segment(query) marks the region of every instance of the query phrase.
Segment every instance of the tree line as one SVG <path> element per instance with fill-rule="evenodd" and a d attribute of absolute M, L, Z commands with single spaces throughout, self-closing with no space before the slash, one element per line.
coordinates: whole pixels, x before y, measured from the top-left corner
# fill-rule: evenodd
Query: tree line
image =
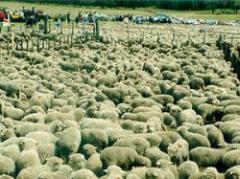
<path fill-rule="evenodd" d="M 79 6 L 99 6 L 103 8 L 106 7 L 127 7 L 131 8 L 144 7 L 154 7 L 166 9 L 183 10 L 198 10 L 211 9 L 214 14 L 216 9 L 232 9 L 236 14 L 240 8 L 240 0 L 18 0 L 18 2 L 30 2 L 43 3 L 64 4 L 69 4 Z M 12 1 L 16 1 L 14 0 L 9 0 Z"/>

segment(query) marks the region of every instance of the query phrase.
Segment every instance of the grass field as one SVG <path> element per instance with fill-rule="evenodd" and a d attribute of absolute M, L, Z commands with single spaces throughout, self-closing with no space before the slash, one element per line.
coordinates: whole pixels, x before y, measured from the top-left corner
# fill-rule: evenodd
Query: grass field
<path fill-rule="evenodd" d="M 24 6 L 28 8 L 30 8 L 34 5 L 37 9 L 41 9 L 45 11 L 50 15 L 54 15 L 70 11 L 73 15 L 75 15 L 79 12 L 84 12 L 95 11 L 103 13 L 110 15 L 122 14 L 126 14 L 130 13 L 134 15 L 142 15 L 149 16 L 153 15 L 157 12 L 161 12 L 170 15 L 178 17 L 187 18 L 206 19 L 227 20 L 240 20 L 240 14 L 236 15 L 235 14 L 223 13 L 219 10 L 218 9 L 217 14 L 212 14 L 210 10 L 198 11 L 184 11 L 166 10 L 154 8 L 138 8 L 134 9 L 122 8 L 106 8 L 102 9 L 99 7 L 78 7 L 62 5 L 51 5 L 26 3 L 12 2 L 5 2 L 7 1 L 1 2 L 1 0 L 0 1 L 0 7 L 6 7 L 12 9 L 20 9 Z M 230 12 L 232 11 L 228 10 L 226 11 Z"/>

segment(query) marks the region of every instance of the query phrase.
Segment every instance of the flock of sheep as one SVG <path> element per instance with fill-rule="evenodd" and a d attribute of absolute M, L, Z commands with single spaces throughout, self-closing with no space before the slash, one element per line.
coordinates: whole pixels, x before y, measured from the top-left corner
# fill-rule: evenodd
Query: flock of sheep
<path fill-rule="evenodd" d="M 104 43 L 90 41 L 72 48 L 65 45 L 53 50 L 44 50 L 38 53 L 12 50 L 10 56 L 3 50 L 0 59 L 0 140 L 0 179 L 94 179 L 98 178 L 109 179 L 240 179 L 240 84 L 229 63 L 225 61 L 221 50 L 217 49 L 216 45 L 197 43 L 190 41 L 172 44 L 161 41 L 155 42 L 146 38 L 142 41 L 124 41 Z"/>

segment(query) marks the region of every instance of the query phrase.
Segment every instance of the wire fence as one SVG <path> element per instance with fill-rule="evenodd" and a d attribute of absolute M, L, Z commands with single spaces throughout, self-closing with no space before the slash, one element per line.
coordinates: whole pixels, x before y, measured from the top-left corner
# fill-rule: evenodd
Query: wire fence
<path fill-rule="evenodd" d="M 220 34 L 226 42 L 236 45 L 240 42 L 240 29 L 232 26 L 205 26 L 197 25 L 193 26 L 189 25 L 141 25 L 121 23 L 101 23 L 99 29 L 98 27 L 99 35 L 103 38 L 111 42 L 121 42 L 119 41 L 128 42 L 141 42 L 146 41 L 153 42 L 160 42 L 169 43 L 173 45 L 190 41 L 194 43 L 216 44 L 216 42 L 219 38 Z M 5 28 L 9 36 L 7 41 L 0 41 L 0 50 L 5 49 L 8 51 L 13 50 L 17 50 L 34 51 L 34 49 L 38 51 L 44 50 L 55 49 L 61 46 L 66 46 L 73 47 L 84 42 L 97 39 L 95 38 L 96 32 L 96 23 L 60 23 L 49 21 L 48 24 L 48 34 L 44 34 L 43 24 L 39 23 L 31 28 L 27 28 L 21 24 L 15 24 Z M 26 39 L 25 35 L 27 34 L 31 34 Z M 22 35 L 22 38 L 17 38 Z"/>

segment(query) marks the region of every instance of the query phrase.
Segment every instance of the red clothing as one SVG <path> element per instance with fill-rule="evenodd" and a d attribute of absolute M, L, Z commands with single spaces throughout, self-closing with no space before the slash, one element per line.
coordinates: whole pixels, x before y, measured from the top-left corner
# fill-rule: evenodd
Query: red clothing
<path fill-rule="evenodd" d="M 7 19 L 7 18 L 6 14 L 2 11 L 0 11 L 0 20 L 4 21 L 2 20 L 6 19 Z"/>

